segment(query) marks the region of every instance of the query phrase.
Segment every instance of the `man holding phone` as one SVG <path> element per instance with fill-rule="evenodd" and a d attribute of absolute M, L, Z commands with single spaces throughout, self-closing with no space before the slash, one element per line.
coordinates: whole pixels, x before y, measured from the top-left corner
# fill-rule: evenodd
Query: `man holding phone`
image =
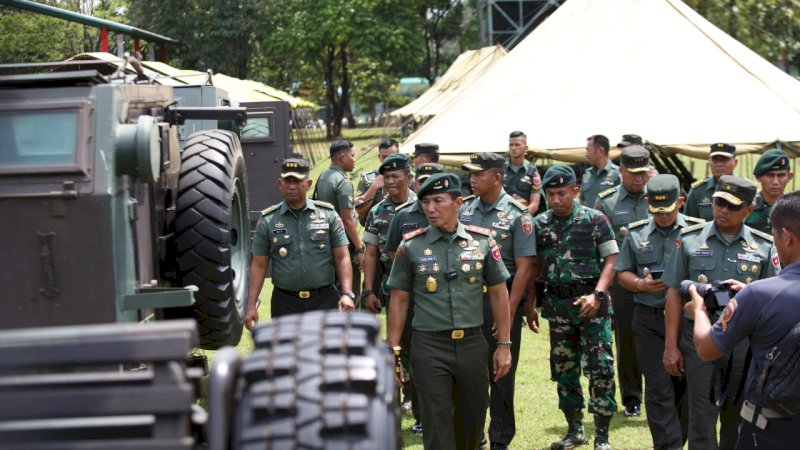
<path fill-rule="evenodd" d="M 685 386 L 685 378 L 673 377 L 665 371 L 662 362 L 665 340 L 664 310 L 667 290 L 667 286 L 660 280 L 666 258 L 676 249 L 674 243 L 684 227 L 705 221 L 684 215 L 679 212 L 685 200 L 680 194 L 680 184 L 677 176 L 665 174 L 656 176 L 647 183 L 647 195 L 646 199 L 651 217 L 630 224 L 615 265 L 620 285 L 633 293 L 634 305 L 632 328 L 636 353 L 645 379 L 645 401 L 648 421 L 654 448 L 681 448 L 686 439 L 686 420 L 680 413 Z"/>

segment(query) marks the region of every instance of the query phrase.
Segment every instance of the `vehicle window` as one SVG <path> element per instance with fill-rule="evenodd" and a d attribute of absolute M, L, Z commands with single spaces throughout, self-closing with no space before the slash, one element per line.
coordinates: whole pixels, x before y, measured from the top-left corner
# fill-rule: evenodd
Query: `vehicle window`
<path fill-rule="evenodd" d="M 0 112 L 0 166 L 61 166 L 75 164 L 75 160 L 78 129 L 78 109 L 72 110 L 42 111 L 12 111 Z"/>

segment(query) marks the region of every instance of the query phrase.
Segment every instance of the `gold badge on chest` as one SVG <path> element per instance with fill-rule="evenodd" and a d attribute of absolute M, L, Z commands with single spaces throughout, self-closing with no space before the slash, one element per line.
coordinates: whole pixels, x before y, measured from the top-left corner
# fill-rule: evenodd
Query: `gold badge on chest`
<path fill-rule="evenodd" d="M 432 250 L 430 248 L 426 248 L 425 250 L 424 248 L 423 254 L 426 256 L 431 256 L 432 254 Z"/>
<path fill-rule="evenodd" d="M 700 274 L 697 279 L 698 283 L 704 284 L 708 283 L 708 279 L 706 275 L 704 274 Z"/>
<path fill-rule="evenodd" d="M 436 280 L 433 276 L 429 276 L 426 280 L 425 284 L 427 292 L 432 293 L 436 292 L 438 287 L 438 284 Z"/>
<path fill-rule="evenodd" d="M 288 251 L 285 247 L 281 247 L 278 252 L 279 256 L 284 257 L 285 257 L 288 255 Z"/>

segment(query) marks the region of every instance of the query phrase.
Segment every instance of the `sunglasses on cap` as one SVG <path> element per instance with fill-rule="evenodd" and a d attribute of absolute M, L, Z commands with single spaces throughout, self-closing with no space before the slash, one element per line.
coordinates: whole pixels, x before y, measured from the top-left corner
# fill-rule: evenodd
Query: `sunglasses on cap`
<path fill-rule="evenodd" d="M 720 208 L 725 208 L 733 212 L 737 212 L 743 209 L 746 205 L 743 203 L 739 205 L 735 205 L 719 197 L 713 198 L 714 205 Z"/>

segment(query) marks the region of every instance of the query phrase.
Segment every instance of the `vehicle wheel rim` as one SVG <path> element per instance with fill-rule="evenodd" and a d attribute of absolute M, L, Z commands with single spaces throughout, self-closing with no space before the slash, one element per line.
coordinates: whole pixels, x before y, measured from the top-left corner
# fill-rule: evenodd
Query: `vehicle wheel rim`
<path fill-rule="evenodd" d="M 246 302 L 245 294 L 247 287 L 245 281 L 247 273 L 247 239 L 249 239 L 249 233 L 247 227 L 247 218 L 243 216 L 246 213 L 241 201 L 242 199 L 241 193 L 244 189 L 240 178 L 236 178 L 234 185 L 233 196 L 231 202 L 231 267 L 233 271 L 233 281 L 234 295 L 237 309 L 243 316 Z"/>

